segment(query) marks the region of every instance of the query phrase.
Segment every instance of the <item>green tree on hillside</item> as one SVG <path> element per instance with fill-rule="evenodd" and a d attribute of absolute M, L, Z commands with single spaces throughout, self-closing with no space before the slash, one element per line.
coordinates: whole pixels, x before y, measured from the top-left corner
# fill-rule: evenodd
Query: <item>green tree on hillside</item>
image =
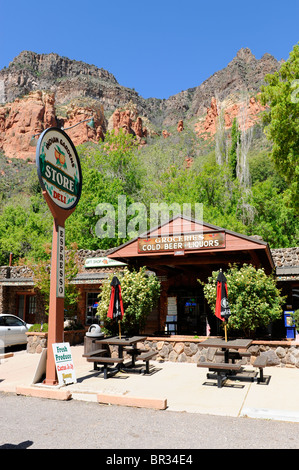
<path fill-rule="evenodd" d="M 66 222 L 66 244 L 76 242 L 79 248 L 92 249 L 107 249 L 119 245 L 127 240 L 124 234 L 118 235 L 118 197 L 125 195 L 127 205 L 139 199 L 139 194 L 142 184 L 142 170 L 135 150 L 138 144 L 136 139 L 131 135 L 125 134 L 122 130 L 116 135 L 113 131 L 106 134 L 105 141 L 95 145 L 82 145 L 78 150 L 82 168 L 83 182 L 81 197 L 76 209 Z M 101 238 L 97 237 L 96 225 L 105 217 L 105 213 L 99 215 L 97 207 L 101 204 L 108 204 L 114 207 L 114 230 L 109 231 L 105 226 L 103 231 L 109 232 L 109 237 Z"/>
<path fill-rule="evenodd" d="M 234 118 L 231 130 L 231 145 L 229 153 L 229 163 L 231 170 L 233 179 L 237 177 L 237 156 L 238 146 L 240 142 L 240 133 L 237 118 Z"/>
<path fill-rule="evenodd" d="M 299 44 L 294 46 L 287 61 L 283 64 L 278 72 L 266 75 L 265 80 L 267 85 L 262 87 L 261 101 L 264 105 L 268 104 L 270 107 L 269 111 L 265 112 L 264 119 L 265 124 L 267 125 L 265 131 L 268 138 L 273 144 L 272 150 L 270 155 L 275 163 L 278 170 L 288 184 L 293 197 L 293 204 L 299 208 L 299 101 Z"/>

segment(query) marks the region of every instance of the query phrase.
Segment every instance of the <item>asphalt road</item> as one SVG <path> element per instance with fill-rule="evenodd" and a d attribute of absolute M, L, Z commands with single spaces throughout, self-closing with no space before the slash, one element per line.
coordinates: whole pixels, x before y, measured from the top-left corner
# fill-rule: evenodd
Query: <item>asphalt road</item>
<path fill-rule="evenodd" d="M 186 413 L 102 405 L 96 403 L 71 400 L 66 402 L 0 393 L 0 449 L 128 449 L 138 453 L 138 449 L 152 449 L 157 453 L 159 449 L 188 449 L 187 456 L 195 449 L 299 449 L 299 423 L 284 422 L 245 418 L 237 418 Z"/>

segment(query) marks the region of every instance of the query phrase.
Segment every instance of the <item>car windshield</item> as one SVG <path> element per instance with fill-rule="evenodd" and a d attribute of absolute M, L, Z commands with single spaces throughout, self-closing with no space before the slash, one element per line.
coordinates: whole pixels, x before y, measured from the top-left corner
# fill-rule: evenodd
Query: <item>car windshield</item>
<path fill-rule="evenodd" d="M 2 316 L 4 317 L 0 317 L 0 325 L 3 326 L 24 326 L 24 324 L 22 321 L 22 320 L 12 316 Z"/>

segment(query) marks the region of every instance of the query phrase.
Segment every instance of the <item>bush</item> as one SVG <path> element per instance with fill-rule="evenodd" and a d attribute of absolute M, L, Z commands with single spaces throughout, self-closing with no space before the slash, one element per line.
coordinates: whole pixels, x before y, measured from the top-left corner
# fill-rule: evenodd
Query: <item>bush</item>
<path fill-rule="evenodd" d="M 225 274 L 227 281 L 228 297 L 231 313 L 227 325 L 229 329 L 242 330 L 246 337 L 254 337 L 257 327 L 267 327 L 272 321 L 280 319 L 283 311 L 281 307 L 284 302 L 285 298 L 280 296 L 280 290 L 276 288 L 276 283 L 273 277 L 266 275 L 263 269 L 257 269 L 251 265 L 245 264 L 240 268 L 235 265 L 230 267 Z M 216 299 L 216 282 L 219 271 L 214 271 L 206 284 L 204 284 L 204 294 L 210 307 L 215 311 Z"/>
<path fill-rule="evenodd" d="M 297 311 L 296 309 L 292 315 L 291 315 L 293 320 L 293 324 L 294 324 L 296 329 L 299 330 L 299 309 L 297 309 Z"/>
<path fill-rule="evenodd" d="M 142 267 L 138 272 L 134 271 L 130 271 L 126 268 L 123 274 L 119 276 L 121 287 L 121 292 L 124 309 L 124 316 L 121 322 L 121 331 L 127 334 L 135 334 L 144 329 L 147 316 L 154 308 L 158 300 L 160 293 L 160 283 L 156 276 L 146 274 L 146 268 Z M 97 313 L 104 324 L 103 331 L 108 334 L 118 334 L 118 322 L 107 317 L 108 308 L 110 303 L 111 287 L 110 285 L 113 275 L 111 275 L 109 280 L 103 284 L 102 290 L 99 296 L 100 301 L 98 306 Z"/>
<path fill-rule="evenodd" d="M 48 332 L 48 323 L 39 324 L 41 323 L 37 324 L 35 324 L 30 327 L 28 331 L 31 332 Z"/>

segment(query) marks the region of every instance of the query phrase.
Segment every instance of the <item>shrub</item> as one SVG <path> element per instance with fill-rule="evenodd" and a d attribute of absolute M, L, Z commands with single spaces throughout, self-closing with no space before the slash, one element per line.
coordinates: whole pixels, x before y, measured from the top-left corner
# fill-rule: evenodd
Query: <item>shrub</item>
<path fill-rule="evenodd" d="M 244 264 L 241 268 L 231 265 L 225 274 L 227 281 L 228 297 L 231 313 L 227 326 L 232 329 L 242 330 L 246 337 L 253 337 L 257 328 L 268 326 L 270 322 L 281 318 L 282 312 L 281 306 L 284 302 L 285 298 L 280 296 L 280 290 L 276 288 L 276 283 L 273 276 L 267 276 L 263 269 L 257 269 L 251 265 Z M 218 275 L 218 271 L 214 271 L 203 288 L 206 299 L 213 311 L 215 311 L 216 297 L 216 280 Z"/>
<path fill-rule="evenodd" d="M 299 330 L 299 309 L 297 309 L 297 311 L 296 309 L 292 315 L 291 315 L 293 320 L 293 324 L 294 324 L 297 330 Z"/>
<path fill-rule="evenodd" d="M 39 324 L 41 323 L 37 324 L 35 324 L 30 327 L 28 331 L 31 332 L 48 332 L 48 323 Z"/>
<path fill-rule="evenodd" d="M 133 334 L 137 333 L 145 327 L 146 318 L 155 306 L 158 300 L 160 293 L 160 283 L 156 276 L 152 275 L 147 275 L 145 266 L 138 271 L 130 271 L 126 268 L 123 274 L 118 276 L 121 284 L 121 292 L 124 309 L 124 316 L 121 322 L 121 330 L 128 334 Z M 99 297 L 100 301 L 98 306 L 97 313 L 104 324 L 103 327 L 104 332 L 110 334 L 116 334 L 118 331 L 118 325 L 116 321 L 107 317 L 107 314 L 110 300 L 111 288 L 110 284 L 113 276 L 112 274 L 109 280 L 104 283 Z"/>

